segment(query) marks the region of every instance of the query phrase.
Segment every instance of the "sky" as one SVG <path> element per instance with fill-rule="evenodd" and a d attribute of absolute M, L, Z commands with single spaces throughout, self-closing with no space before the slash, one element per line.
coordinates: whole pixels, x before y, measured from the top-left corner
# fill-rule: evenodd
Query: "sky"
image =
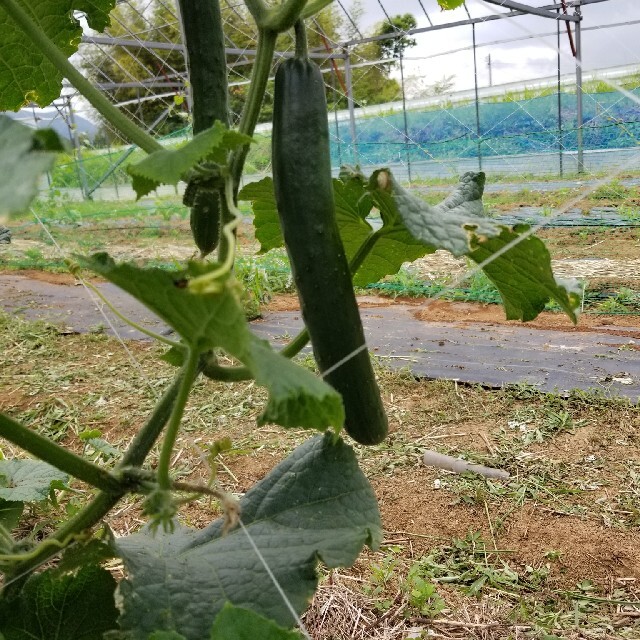
<path fill-rule="evenodd" d="M 491 80 L 494 85 L 556 75 L 557 71 L 556 34 L 556 21 L 534 16 L 524 16 L 505 20 L 496 20 L 476 25 L 478 79 L 480 87 L 489 85 L 489 70 L 487 58 L 491 57 Z M 640 0 L 608 0 L 603 3 L 583 6 L 583 69 L 590 70 L 637 64 L 640 69 L 640 49 L 637 45 L 640 28 Z M 455 89 L 461 90 L 473 87 L 472 27 L 468 25 L 416 35 L 417 45 L 407 51 L 405 75 L 412 77 L 409 85 L 430 85 L 446 76 L 455 75 Z M 390 15 L 409 12 L 416 17 L 419 27 L 430 26 L 418 0 L 361 0 L 365 11 L 362 22 L 366 29 L 385 19 L 380 2 Z M 441 11 L 436 0 L 421 0 L 423 6 L 434 24 L 444 24 L 466 19 L 467 15 L 463 7 L 453 11 Z M 561 25 L 561 74 L 575 73 L 575 66 L 564 25 Z M 467 0 L 466 5 L 472 17 L 488 16 L 504 10 L 479 0 Z M 553 0 L 518 0 L 539 7 L 553 3 Z M 606 28 L 606 25 L 635 21 L 639 23 L 627 26 Z M 515 42 L 496 44 L 489 43 L 517 38 Z M 350 0 L 339 0 L 348 10 Z M 541 36 L 552 32 L 551 38 Z"/>

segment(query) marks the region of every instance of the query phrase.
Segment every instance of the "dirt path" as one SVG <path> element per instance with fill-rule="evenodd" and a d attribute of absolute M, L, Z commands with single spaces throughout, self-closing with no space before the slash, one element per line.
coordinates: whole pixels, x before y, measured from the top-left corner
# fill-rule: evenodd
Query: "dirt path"
<path fill-rule="evenodd" d="M 364 325 L 370 347 L 383 363 L 395 368 L 410 368 L 417 376 L 451 379 L 494 387 L 510 384 L 527 383 L 546 391 L 564 391 L 575 388 L 600 390 L 613 395 L 624 395 L 636 401 L 640 395 L 640 329 L 638 319 L 632 316 L 584 316 L 578 327 L 573 327 L 569 320 L 557 314 L 544 313 L 535 321 L 526 325 L 505 321 L 501 307 L 437 301 L 396 301 L 371 296 L 360 299 Z M 62 326 L 64 330 L 82 332 L 102 330 L 115 331 L 124 338 L 139 339 L 144 336 L 119 320 L 88 290 L 67 276 L 27 273 L 0 276 L 0 307 L 31 319 L 46 319 Z M 255 331 L 281 344 L 300 329 L 302 322 L 295 297 L 285 296 L 276 299 L 262 319 L 253 323 Z M 100 290 L 125 315 L 157 332 L 167 327 L 148 310 L 111 284 L 98 283 Z"/>

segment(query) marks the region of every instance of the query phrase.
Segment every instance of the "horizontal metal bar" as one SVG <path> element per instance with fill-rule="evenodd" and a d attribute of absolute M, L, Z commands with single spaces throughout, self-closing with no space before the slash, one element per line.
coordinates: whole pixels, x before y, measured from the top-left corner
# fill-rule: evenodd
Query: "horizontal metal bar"
<path fill-rule="evenodd" d="M 484 2 L 507 9 L 514 11 L 518 11 L 524 14 L 535 15 L 555 20 L 560 20 L 568 22 L 578 22 L 581 18 L 575 15 L 565 14 L 559 12 L 551 11 L 543 7 L 534 7 L 512 0 L 484 0 Z"/>

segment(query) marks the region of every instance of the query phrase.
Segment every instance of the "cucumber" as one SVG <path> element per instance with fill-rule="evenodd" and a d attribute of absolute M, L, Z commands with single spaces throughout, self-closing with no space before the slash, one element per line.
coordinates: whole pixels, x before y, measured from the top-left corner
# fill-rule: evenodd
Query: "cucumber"
<path fill-rule="evenodd" d="M 190 225 L 193 237 L 196 245 L 200 251 L 203 258 L 214 250 L 218 243 L 220 234 L 220 195 L 218 191 L 205 189 L 198 187 L 193 199 L 193 204 L 190 211 Z"/>
<path fill-rule="evenodd" d="M 184 31 L 188 62 L 191 93 L 191 107 L 193 118 L 193 133 L 196 134 L 212 126 L 217 119 L 228 126 L 227 68 L 224 46 L 223 23 L 219 3 L 211 0 L 179 0 L 180 16 Z M 218 243 L 221 217 L 220 192 L 209 189 L 193 179 L 187 186 L 184 201 L 190 208 L 190 224 L 194 240 L 203 258 L 214 250 Z M 219 45 L 212 47 L 213 42 Z"/>
<path fill-rule="evenodd" d="M 272 147 L 273 179 L 279 216 L 305 323 L 308 329 L 317 363 L 321 372 L 327 372 L 325 379 L 342 395 L 346 414 L 345 427 L 348 434 L 361 444 L 376 444 L 384 439 L 388 431 L 388 423 L 367 350 L 360 316 L 353 289 L 350 271 L 335 219 L 330 159 L 328 121 L 324 83 L 319 67 L 305 57 L 297 56 L 280 64 L 275 77 Z M 355 356 L 335 366 L 356 351 Z"/>

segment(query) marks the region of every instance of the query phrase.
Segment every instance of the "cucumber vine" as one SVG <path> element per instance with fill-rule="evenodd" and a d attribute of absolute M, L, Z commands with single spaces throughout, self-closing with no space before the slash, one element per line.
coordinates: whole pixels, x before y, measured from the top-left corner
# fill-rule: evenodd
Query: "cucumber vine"
<path fill-rule="evenodd" d="M 106 254 L 74 257 L 69 270 L 88 269 L 118 285 L 156 313 L 179 337 L 174 340 L 134 325 L 169 348 L 164 358 L 179 370 L 113 469 L 79 456 L 22 424 L 17 418 L 0 413 L 0 436 L 56 470 L 91 487 L 87 503 L 41 542 L 20 540 L 11 533 L 24 506 L 23 498 L 0 503 L 0 569 L 4 575 L 0 606 L 0 637 L 10 640 L 24 637 L 74 639 L 67 626 L 81 610 L 90 612 L 90 629 L 82 638 L 167 638 L 195 640 L 255 635 L 257 620 L 272 638 L 290 639 L 317 584 L 316 567 L 321 558 L 328 567 L 351 566 L 365 544 L 375 549 L 382 541 L 382 525 L 375 495 L 350 447 L 338 436 L 342 427 L 360 443 L 378 443 L 386 436 L 386 418 L 364 340 L 353 288 L 399 270 L 402 263 L 442 248 L 480 263 L 502 293 L 509 318 L 531 319 L 553 297 L 575 320 L 576 290 L 554 279 L 546 247 L 523 228 L 503 226 L 482 216 L 483 174 L 466 174 L 452 196 L 433 208 L 402 189 L 387 170 L 377 170 L 367 179 L 356 167 L 331 180 L 325 90 L 319 69 L 306 56 L 305 21 L 330 4 L 331 0 L 244 1 L 257 26 L 258 42 L 248 95 L 236 131 L 228 128 L 224 39 L 219 0 L 180 1 L 192 90 L 194 137 L 179 149 L 166 149 L 122 113 L 69 62 L 82 30 L 73 11 L 83 11 L 90 26 L 104 28 L 116 0 L 0 0 L 0 40 L 15 43 L 15 56 L 0 61 L 0 109 L 16 109 L 34 99 L 45 101 L 65 77 L 116 131 L 149 154 L 145 159 L 127 168 L 139 198 L 163 184 L 187 183 L 185 205 L 191 208 L 193 237 L 201 256 L 179 268 L 164 270 L 116 263 Z M 268 399 L 257 423 L 318 430 L 238 502 L 214 486 L 185 483 L 173 479 L 171 462 L 191 390 L 200 375 L 220 381 L 249 380 L 266 388 Z M 240 304 L 239 285 L 233 277 L 241 199 L 254 204 L 256 234 L 264 250 L 287 244 L 307 326 L 279 352 L 252 332 Z M 277 68 L 273 134 L 274 178 L 238 189 L 271 71 L 278 36 L 295 28 L 296 55 Z M 33 185 L 61 145 L 50 138 L 48 142 L 0 116 L 0 154 L 11 154 L 2 144 L 2 133 L 9 131 Z M 122 499 L 139 494 L 149 525 L 130 537 L 94 536 L 95 529 Z M 226 515 L 200 531 L 178 525 L 179 507 L 199 494 L 218 498 Z M 324 379 L 290 361 L 310 340 Z M 104 557 L 120 557 L 126 573 L 119 583 L 100 565 Z M 7 195 L 9 211 L 24 209 L 29 202 Z M 375 207 L 384 225 L 375 231 L 367 218 Z M 151 469 L 148 458 L 156 445 L 160 448 L 157 468 Z M 462 0 L 438 0 L 443 8 L 455 8 Z M 221 366 L 220 354 L 230 357 L 238 364 Z M 41 568 L 55 557 L 62 559 L 59 567 Z M 217 260 L 206 259 L 218 241 Z M 279 234 L 263 234 L 266 227 L 283 229 Z M 34 612 L 32 602 L 45 603 Z M 541 269 L 528 268 L 537 259 Z"/>

